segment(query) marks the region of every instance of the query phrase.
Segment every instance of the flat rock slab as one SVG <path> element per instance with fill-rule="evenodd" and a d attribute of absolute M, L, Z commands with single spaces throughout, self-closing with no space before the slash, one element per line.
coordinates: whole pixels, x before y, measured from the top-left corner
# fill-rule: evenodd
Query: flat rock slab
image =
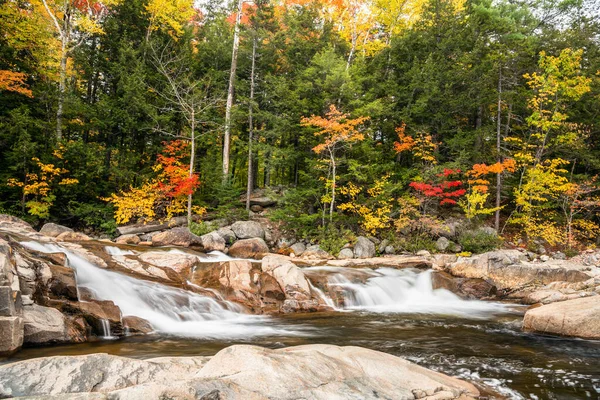
<path fill-rule="evenodd" d="M 600 339 L 600 296 L 594 296 L 557 302 L 528 310 L 525 315 L 523 323 L 523 329 L 527 331 L 590 339 Z"/>
<path fill-rule="evenodd" d="M 145 360 L 138 360 L 104 354 L 94 354 L 83 356 L 62 356 L 34 359 L 0 366 L 0 397 L 38 396 L 32 398 L 79 399 L 123 399 L 146 398 L 246 400 L 289 399 L 323 400 L 354 399 L 475 399 L 480 392 L 471 384 L 422 367 L 395 356 L 358 347 L 341 347 L 330 345 L 309 345 L 273 350 L 247 345 L 235 345 L 222 350 L 208 361 L 206 357 L 174 357 Z"/>

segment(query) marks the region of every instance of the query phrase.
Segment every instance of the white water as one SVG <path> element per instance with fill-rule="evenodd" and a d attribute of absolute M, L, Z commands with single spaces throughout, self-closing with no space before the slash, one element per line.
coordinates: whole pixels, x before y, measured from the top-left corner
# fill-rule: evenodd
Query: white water
<path fill-rule="evenodd" d="M 129 250 L 124 250 L 118 247 L 114 246 L 105 246 L 105 250 L 107 254 L 114 256 L 134 255 L 137 254 L 133 251 Z"/>
<path fill-rule="evenodd" d="M 110 300 L 120 307 L 123 315 L 132 315 L 147 319 L 156 331 L 179 336 L 205 338 L 236 338 L 241 339 L 253 336 L 285 335 L 290 336 L 305 334 L 296 328 L 292 330 L 282 326 L 274 325 L 271 318 L 242 313 L 239 305 L 223 300 L 210 297 L 152 282 L 142 280 L 97 267 L 78 255 L 54 244 L 44 244 L 32 241 L 21 243 L 27 247 L 37 251 L 50 253 L 59 252 L 66 253 L 70 266 L 76 270 L 77 285 L 90 288 L 98 300 Z"/>
<path fill-rule="evenodd" d="M 386 313 L 416 313 L 450 315 L 478 318 L 484 318 L 508 311 L 507 306 L 499 303 L 462 299 L 453 293 L 445 289 L 432 289 L 431 271 L 422 272 L 408 269 L 379 268 L 379 270 L 364 272 L 371 276 L 363 283 L 352 282 L 342 273 L 331 274 L 328 278 L 329 287 L 339 287 L 343 290 L 344 300 L 344 309 Z M 309 268 L 316 270 L 332 271 L 323 267 Z"/>

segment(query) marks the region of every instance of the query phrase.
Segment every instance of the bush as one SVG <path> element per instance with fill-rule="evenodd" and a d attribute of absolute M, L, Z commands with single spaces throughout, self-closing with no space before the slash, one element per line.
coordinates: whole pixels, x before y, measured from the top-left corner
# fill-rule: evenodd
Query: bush
<path fill-rule="evenodd" d="M 198 223 L 194 222 L 191 222 L 189 229 L 191 233 L 192 233 L 198 236 L 201 236 L 205 234 L 209 233 L 218 229 L 218 226 L 210 222 L 204 222 L 202 221 Z"/>
<path fill-rule="evenodd" d="M 337 255 L 346 243 L 353 243 L 356 239 L 355 235 L 350 230 L 343 228 L 338 228 L 334 226 L 328 225 L 329 226 L 319 227 L 317 236 L 313 239 L 318 242 L 321 249 L 324 250 L 333 255 Z"/>
<path fill-rule="evenodd" d="M 395 241 L 395 247 L 401 251 L 416 253 L 421 250 L 426 250 L 433 254 L 436 250 L 436 243 L 431 237 L 423 235 L 414 235 L 400 238 Z"/>
<path fill-rule="evenodd" d="M 494 250 L 501 246 L 502 240 L 494 233 L 490 233 L 479 230 L 467 231 L 460 234 L 458 238 L 458 242 L 462 247 L 463 251 L 474 253 L 482 253 Z"/>

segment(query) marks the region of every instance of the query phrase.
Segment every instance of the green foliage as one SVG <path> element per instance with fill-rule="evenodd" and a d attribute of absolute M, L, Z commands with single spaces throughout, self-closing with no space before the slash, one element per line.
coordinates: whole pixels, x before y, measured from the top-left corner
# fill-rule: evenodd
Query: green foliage
<path fill-rule="evenodd" d="M 311 239 L 319 244 L 320 248 L 333 255 L 337 255 L 345 244 L 354 242 L 356 238 L 354 234 L 351 230 L 343 228 L 338 228 L 329 224 L 328 225 L 319 227 L 316 235 Z"/>
<path fill-rule="evenodd" d="M 400 251 L 412 253 L 414 254 L 421 250 L 426 250 L 433 254 L 436 250 L 436 243 L 430 236 L 424 235 L 416 234 L 414 235 L 397 238 L 394 243 L 395 247 Z"/>
<path fill-rule="evenodd" d="M 502 241 L 497 234 L 486 232 L 482 230 L 469 230 L 461 233 L 458 238 L 458 242 L 462 247 L 463 251 L 477 254 L 494 250 L 501 246 Z"/>
<path fill-rule="evenodd" d="M 196 235 L 201 236 L 216 230 L 218 229 L 218 226 L 213 223 L 209 221 L 203 221 L 196 223 L 197 222 L 192 222 L 189 228 L 192 233 Z"/>

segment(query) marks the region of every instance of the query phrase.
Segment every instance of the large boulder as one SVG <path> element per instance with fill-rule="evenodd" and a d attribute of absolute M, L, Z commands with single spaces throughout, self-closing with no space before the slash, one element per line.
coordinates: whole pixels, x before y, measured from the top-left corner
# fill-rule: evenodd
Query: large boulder
<path fill-rule="evenodd" d="M 295 254 L 293 255 L 300 256 L 305 252 L 306 248 L 305 244 L 298 242 L 290 246 L 290 251 Z"/>
<path fill-rule="evenodd" d="M 73 302 L 69 302 L 62 306 L 63 311 L 70 314 L 80 314 L 92 328 L 94 333 L 98 336 L 119 336 L 124 334 L 124 330 L 121 319 L 121 309 L 111 301 L 107 301 L 91 300 L 92 301 Z"/>
<path fill-rule="evenodd" d="M 152 246 L 179 246 L 183 247 L 198 246 L 202 246 L 202 238 L 190 232 L 187 227 L 177 227 L 152 236 Z"/>
<path fill-rule="evenodd" d="M 253 238 L 247 239 L 240 240 L 234 243 L 230 248 L 228 254 L 233 257 L 240 258 L 260 259 L 269 253 L 269 249 L 266 243 L 263 239 L 259 238 Z"/>
<path fill-rule="evenodd" d="M 224 251 L 226 246 L 226 242 L 224 238 L 220 236 L 217 232 L 211 232 L 201 236 L 202 247 L 205 252 L 216 251 Z"/>
<path fill-rule="evenodd" d="M 39 232 L 44 235 L 52 237 L 56 237 L 65 232 L 73 232 L 73 229 L 58 224 L 52 223 L 47 223 L 42 226 L 42 227 Z"/>
<path fill-rule="evenodd" d="M 232 260 L 220 264 L 220 271 L 219 282 L 225 287 L 237 291 L 250 293 L 257 292 L 253 277 L 251 276 L 252 266 L 251 262 L 243 260 Z"/>
<path fill-rule="evenodd" d="M 68 231 L 64 232 L 63 232 L 56 236 L 56 239 L 59 241 L 73 242 L 88 241 L 92 239 L 88 236 L 80 232 Z"/>
<path fill-rule="evenodd" d="M 222 227 L 224 228 L 220 228 L 215 232 L 225 240 L 226 244 L 230 245 L 234 243 L 237 239 L 237 238 L 234 232 L 228 227 Z"/>
<path fill-rule="evenodd" d="M 365 237 L 359 236 L 356 241 L 354 245 L 354 258 L 370 258 L 374 257 L 376 253 L 375 250 L 375 245 L 372 241 Z"/>
<path fill-rule="evenodd" d="M 49 296 L 55 298 L 63 298 L 71 300 L 78 300 L 78 293 L 77 284 L 75 276 L 75 272 L 72 268 L 64 266 L 49 264 L 48 267 L 51 273 L 51 276 L 46 285 Z"/>
<path fill-rule="evenodd" d="M 287 298 L 297 300 L 309 300 L 311 295 L 309 282 L 301 269 L 284 257 L 273 255 L 269 255 L 262 259 L 261 267 L 262 271 L 274 277 L 284 292 Z"/>
<path fill-rule="evenodd" d="M 60 399 L 151 399 L 166 398 L 183 400 L 200 399 L 255 400 L 277 399 L 281 400 L 304 399 L 424 399 L 467 400 L 477 398 L 480 393 L 472 384 L 422 367 L 392 355 L 358 347 L 343 347 L 316 344 L 272 350 L 256 346 L 236 345 L 223 349 L 207 361 L 207 357 L 170 357 L 146 360 L 133 359 L 104 354 L 93 354 L 81 356 L 60 356 L 33 359 L 0 366 L 0 397 L 38 396 L 43 397 L 64 395 Z"/>
<path fill-rule="evenodd" d="M 40 306 L 33 303 L 33 305 L 24 307 L 24 343 L 33 344 L 41 344 L 65 342 L 69 340 L 67 336 L 65 318 L 61 312 L 54 308 Z"/>
<path fill-rule="evenodd" d="M 343 248 L 339 253 L 337 258 L 340 259 L 350 259 L 354 258 L 354 253 L 352 249 L 347 247 L 348 248 Z"/>
<path fill-rule="evenodd" d="M 126 235 L 122 235 L 115 239 L 115 242 L 119 244 L 129 244 L 136 245 L 140 243 L 141 241 L 140 237 L 136 234 L 124 234 Z"/>
<path fill-rule="evenodd" d="M 135 316 L 124 316 L 122 319 L 123 325 L 125 329 L 126 334 L 130 335 L 135 334 L 147 334 L 153 332 L 154 330 L 153 326 L 146 320 L 142 318 Z"/>
<path fill-rule="evenodd" d="M 600 339 L 600 295 L 593 296 L 553 303 L 530 309 L 525 314 L 523 325 L 523 330 L 542 333 L 584 338 L 587 339 Z"/>
<path fill-rule="evenodd" d="M 142 253 L 138 256 L 139 260 L 157 267 L 166 268 L 173 270 L 182 277 L 188 276 L 191 270 L 198 262 L 198 257 L 194 255 L 181 252 L 148 251 Z"/>
<path fill-rule="evenodd" d="M 231 225 L 231 229 L 235 234 L 238 239 L 259 238 L 265 239 L 265 233 L 264 229 L 260 223 L 253 221 L 238 221 Z"/>

